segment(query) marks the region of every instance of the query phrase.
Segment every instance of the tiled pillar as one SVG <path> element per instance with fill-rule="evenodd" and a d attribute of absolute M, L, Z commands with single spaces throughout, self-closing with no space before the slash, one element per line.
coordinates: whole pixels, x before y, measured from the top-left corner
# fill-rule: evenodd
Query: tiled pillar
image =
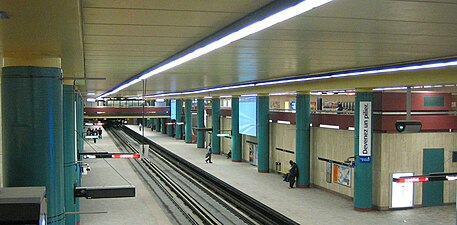
<path fill-rule="evenodd" d="M 269 94 L 258 94 L 257 99 L 257 130 L 258 152 L 258 172 L 265 173 L 269 173 L 269 114 Z"/>
<path fill-rule="evenodd" d="M 232 150 L 231 148 L 232 154 L 232 161 L 235 162 L 241 162 L 242 160 L 241 147 L 241 136 L 239 133 L 239 96 L 232 96 L 231 104 L 231 110 L 232 122 L 231 120 L 232 130 L 231 132 L 232 136 Z"/>
<path fill-rule="evenodd" d="M 64 209 L 64 202 L 63 131 L 63 116 L 62 109 L 63 87 L 61 79 L 60 59 L 52 60 L 46 59 L 37 63 L 51 63 L 46 65 L 32 66 L 23 66 L 15 64 L 14 60 L 5 64 L 2 70 L 2 117 L 3 129 L 9 132 L 3 132 L 3 169 L 4 187 L 37 186 L 46 186 L 48 209 L 48 224 L 64 224 L 65 220 Z M 31 65 L 27 62 L 21 65 Z"/>
<path fill-rule="evenodd" d="M 309 187 L 310 183 L 310 119 L 311 115 L 310 110 L 310 96 L 309 92 L 305 93 L 299 92 L 296 97 L 296 162 L 298 167 L 299 175 L 297 181 L 297 187 Z"/>
<path fill-rule="evenodd" d="M 198 100 L 197 98 L 197 128 L 199 128 L 197 131 L 197 147 L 200 148 L 204 148 L 204 135 L 205 131 L 203 129 L 205 128 L 204 121 L 204 100 L 203 98 L 199 98 Z"/>
<path fill-rule="evenodd" d="M 213 153 L 218 154 L 220 154 L 221 151 L 220 138 L 221 137 L 217 136 L 220 132 L 220 98 L 215 96 L 212 99 L 212 130 L 211 139 L 212 149 Z"/>
<path fill-rule="evenodd" d="M 63 130 L 64 162 L 64 190 L 65 212 L 76 212 L 76 206 L 74 198 L 74 187 L 77 183 L 77 176 L 78 170 L 76 154 L 76 123 L 75 90 L 74 86 L 70 85 L 63 85 Z M 76 214 L 69 214 L 65 216 L 65 224 L 76 224 Z"/>
<path fill-rule="evenodd" d="M 372 208 L 372 158 L 371 154 L 372 150 L 372 135 L 373 131 L 372 120 L 373 113 L 372 112 L 372 108 L 373 94 L 371 90 L 362 90 L 356 89 L 355 108 L 355 115 L 354 119 L 355 127 L 354 136 L 355 134 L 354 153 L 356 162 L 354 170 L 354 208 L 358 211 L 370 211 Z"/>
<path fill-rule="evenodd" d="M 190 99 L 186 99 L 185 102 L 185 143 L 192 143 L 192 111 L 191 113 L 192 105 L 192 100 Z"/>
<path fill-rule="evenodd" d="M 183 122 L 183 118 L 182 105 L 182 100 L 178 99 L 176 101 L 176 114 L 175 135 L 176 139 L 182 140 L 180 139 L 184 138 L 182 136 L 182 124 L 179 124 Z"/>

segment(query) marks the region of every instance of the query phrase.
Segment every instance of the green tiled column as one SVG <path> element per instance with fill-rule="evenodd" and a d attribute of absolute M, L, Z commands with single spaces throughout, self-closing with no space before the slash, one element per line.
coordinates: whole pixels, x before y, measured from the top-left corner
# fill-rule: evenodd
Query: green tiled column
<path fill-rule="evenodd" d="M 65 209 L 66 212 L 76 212 L 76 207 L 74 199 L 74 187 L 77 183 L 77 175 L 76 173 L 78 168 L 76 164 L 76 151 L 75 147 L 76 143 L 76 129 L 75 125 L 76 120 L 75 97 L 75 91 L 74 86 L 70 85 L 64 85 L 63 90 L 63 134 L 64 142 L 63 141 L 64 148 L 64 187 Z M 75 214 L 69 214 L 65 216 L 65 224 L 76 224 L 76 219 Z"/>
<path fill-rule="evenodd" d="M 309 187 L 310 183 L 310 125 L 309 127 L 311 114 L 310 111 L 310 93 L 297 93 L 296 100 L 296 162 L 298 167 L 299 175 L 297 181 L 297 187 Z"/>
<path fill-rule="evenodd" d="M 157 123 L 156 122 L 157 118 L 151 118 L 151 131 L 157 130 L 157 126 L 156 128 Z M 151 100 L 150 103 L 151 107 L 155 107 L 155 104 L 156 100 Z"/>
<path fill-rule="evenodd" d="M 62 93 L 61 69 L 52 67 L 11 66 L 2 68 L 2 90 L 3 154 L 3 169 L 4 187 L 39 186 L 46 186 L 48 209 L 48 224 L 64 224 L 65 219 L 64 210 L 64 201 L 63 132 Z"/>
<path fill-rule="evenodd" d="M 212 150 L 214 154 L 220 154 L 221 150 L 220 141 L 220 137 L 216 135 L 220 133 L 220 98 L 218 97 L 213 97 L 212 100 L 212 132 L 211 136 Z"/>
<path fill-rule="evenodd" d="M 161 133 L 163 134 L 167 134 L 167 128 L 166 124 L 167 120 L 166 118 L 162 118 L 160 119 L 161 123 Z"/>
<path fill-rule="evenodd" d="M 84 128 L 83 122 L 84 124 L 84 105 L 82 97 L 79 93 L 77 94 L 76 95 L 76 112 L 77 118 L 76 116 L 77 146 L 77 153 L 80 153 L 84 152 L 84 137 L 85 133 Z M 77 186 L 81 186 L 81 179 L 80 166 L 78 163 L 77 174 Z M 76 197 L 76 207 L 75 211 L 79 212 L 80 210 L 80 199 Z M 76 221 L 76 224 L 80 224 L 80 216 L 78 213 L 75 217 Z M 82 160 L 83 159 L 79 159 L 79 154 L 78 156 L 77 154 L 78 160 Z"/>
<path fill-rule="evenodd" d="M 354 169 L 354 209 L 360 211 L 368 211 L 372 209 L 372 158 L 371 154 L 372 144 L 372 134 L 373 130 L 372 121 L 372 115 L 373 115 L 371 106 L 373 97 L 371 90 L 356 90 L 355 107 L 355 115 L 354 120 L 355 126 L 354 136 L 355 134 L 355 140 L 354 144 L 356 165 Z M 363 155 L 359 154 L 363 151 L 359 146 L 368 150 L 369 155 Z M 360 123 L 360 119 L 362 119 L 363 123 Z M 360 145 L 359 140 L 363 143 Z M 363 136 L 359 136 L 361 132 Z"/>
<path fill-rule="evenodd" d="M 192 105 L 192 100 L 190 99 L 186 99 L 185 102 L 185 142 L 188 143 L 192 143 L 192 111 L 191 113 Z"/>
<path fill-rule="evenodd" d="M 182 136 L 182 125 L 177 123 L 182 123 L 183 121 L 182 104 L 183 103 L 182 100 L 178 99 L 176 101 L 176 121 L 175 128 L 176 126 L 175 135 L 176 139 L 182 140 L 180 139 L 184 138 Z"/>
<path fill-rule="evenodd" d="M 232 96 L 231 105 L 231 113 L 232 119 L 231 123 L 232 131 L 231 130 L 232 138 L 232 150 L 231 148 L 232 154 L 232 161 L 235 162 L 241 162 L 242 160 L 241 147 L 241 136 L 239 133 L 239 96 Z"/>
<path fill-rule="evenodd" d="M 258 151 L 258 172 L 265 173 L 269 172 L 269 94 L 259 94 L 257 97 L 257 129 Z"/>
<path fill-rule="evenodd" d="M 204 148 L 204 135 L 205 131 L 201 129 L 205 128 L 204 121 L 204 99 L 200 99 L 197 99 L 197 128 L 201 128 L 198 130 L 197 131 L 197 147 L 200 148 Z"/>
<path fill-rule="evenodd" d="M 160 132 L 161 130 L 161 119 L 159 118 L 155 118 L 155 131 Z"/>
<path fill-rule="evenodd" d="M 167 119 L 166 120 L 166 134 L 171 137 L 172 135 L 173 137 L 173 126 L 171 124 L 172 120 L 171 122 L 171 117 Z M 171 99 L 166 99 L 165 102 L 166 100 L 166 105 L 169 107 L 170 111 L 170 116 L 171 114 Z"/>

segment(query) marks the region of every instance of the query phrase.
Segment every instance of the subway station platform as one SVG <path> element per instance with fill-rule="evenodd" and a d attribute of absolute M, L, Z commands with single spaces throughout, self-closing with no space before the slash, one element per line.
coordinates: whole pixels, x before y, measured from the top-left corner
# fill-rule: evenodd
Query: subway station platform
<path fill-rule="evenodd" d="M 128 160 L 120 159 L 101 159 L 84 159 L 83 161 L 89 164 L 91 171 L 86 175 L 82 175 L 82 186 L 111 186 L 126 185 L 133 184 L 136 188 L 136 197 L 132 198 L 87 199 L 81 198 L 81 224 L 94 225 L 102 225 L 106 224 L 115 225 L 124 225 L 128 224 L 135 225 L 142 225 L 173 224 L 168 218 L 160 202 L 144 181 L 134 169 Z M 85 152 L 119 152 L 110 136 L 103 130 L 102 139 L 97 139 L 95 144 L 92 139 L 87 139 L 84 148 Z"/>
<path fill-rule="evenodd" d="M 454 204 L 436 207 L 419 208 L 400 210 L 361 212 L 355 211 L 351 200 L 317 188 L 295 189 L 288 189 L 288 183 L 284 182 L 280 174 L 272 173 L 257 173 L 257 167 L 251 165 L 247 162 L 237 163 L 233 162 L 224 155 L 213 154 L 212 163 L 205 163 L 204 157 L 207 150 L 202 148 L 197 148 L 195 144 L 187 144 L 183 141 L 146 128 L 144 132 L 145 136 L 197 166 L 288 217 L 301 224 L 409 224 L 455 224 L 455 213 L 456 209 Z M 130 182 L 137 187 L 137 197 L 128 199 L 81 200 L 81 211 L 107 211 L 107 214 L 90 214 L 81 216 L 81 224 L 169 224 L 164 211 L 160 210 L 160 205 L 126 160 L 116 160 L 106 161 L 93 159 L 88 161 L 93 169 L 88 176 L 83 176 L 83 185 L 107 185 L 126 184 L 126 182 L 109 167 L 108 162 Z M 86 141 L 85 151 L 92 151 L 92 147 L 98 151 L 117 151 L 111 139 L 104 133 L 103 139 L 94 144 Z M 128 127 L 140 134 L 138 126 L 129 125 Z"/>

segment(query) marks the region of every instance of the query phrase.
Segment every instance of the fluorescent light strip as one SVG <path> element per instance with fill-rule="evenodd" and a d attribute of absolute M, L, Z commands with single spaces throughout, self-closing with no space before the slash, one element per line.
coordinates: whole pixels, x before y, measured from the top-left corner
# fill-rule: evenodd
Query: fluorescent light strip
<path fill-rule="evenodd" d="M 204 46 L 195 50 L 192 52 L 152 70 L 141 75 L 132 82 L 122 85 L 110 92 L 103 94 L 101 97 L 113 94 L 137 82 L 136 80 L 143 80 L 175 67 L 212 51 L 227 45 L 233 42 L 265 29 L 279 23 L 301 14 L 321 5 L 328 3 L 333 0 L 306 0 L 302 2 L 283 10 L 268 17 L 245 27 Z"/>
<path fill-rule="evenodd" d="M 277 123 L 280 124 L 287 124 L 287 125 L 292 123 L 289 121 L 287 121 L 277 120 Z"/>
<path fill-rule="evenodd" d="M 301 82 L 315 80 L 320 80 L 332 78 L 337 78 L 357 76 L 367 75 L 374 74 L 378 74 L 394 72 L 409 71 L 428 69 L 436 68 L 440 68 L 453 66 L 457 66 L 457 60 L 454 60 L 446 62 L 430 63 L 426 63 L 419 65 L 412 65 L 400 67 L 388 68 L 374 69 L 362 71 L 350 72 L 346 72 L 328 75 L 310 77 L 281 80 L 271 81 L 256 83 L 256 86 L 260 86 L 275 85 L 289 83 L 297 82 Z"/>
<path fill-rule="evenodd" d="M 260 31 L 291 18 L 324 4 L 329 2 L 333 0 L 306 0 L 296 5 L 281 11 L 266 18 L 260 21 L 254 23 L 243 28 L 207 45 L 197 49 L 190 53 L 184 56 L 166 64 L 147 73 L 139 77 L 139 79 L 146 79 L 152 76 L 182 64 L 196 58 L 243 38 Z"/>
<path fill-rule="evenodd" d="M 395 90 L 404 90 L 408 88 L 406 87 L 386 87 L 384 88 L 376 88 L 372 90 L 376 91 L 380 91 Z"/>
<path fill-rule="evenodd" d="M 323 128 L 338 129 L 339 129 L 339 126 L 332 125 L 320 124 L 320 127 Z"/>
<path fill-rule="evenodd" d="M 152 95 L 144 96 L 147 97 L 162 97 L 178 95 L 187 95 L 194 94 L 207 93 L 217 91 L 234 89 L 252 87 L 256 85 L 254 84 L 245 84 L 243 85 L 238 85 L 221 87 L 211 88 L 198 90 L 185 92 L 177 92 L 161 94 Z"/>

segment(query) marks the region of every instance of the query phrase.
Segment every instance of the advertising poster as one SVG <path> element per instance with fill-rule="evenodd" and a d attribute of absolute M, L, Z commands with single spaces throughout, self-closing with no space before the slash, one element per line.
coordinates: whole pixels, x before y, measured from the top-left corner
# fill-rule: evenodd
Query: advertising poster
<path fill-rule="evenodd" d="M 333 182 L 336 183 L 346 186 L 350 187 L 351 185 L 351 168 L 345 165 L 333 164 Z"/>
<path fill-rule="evenodd" d="M 332 183 L 332 163 L 330 162 L 326 162 L 326 179 L 327 183 Z"/>

